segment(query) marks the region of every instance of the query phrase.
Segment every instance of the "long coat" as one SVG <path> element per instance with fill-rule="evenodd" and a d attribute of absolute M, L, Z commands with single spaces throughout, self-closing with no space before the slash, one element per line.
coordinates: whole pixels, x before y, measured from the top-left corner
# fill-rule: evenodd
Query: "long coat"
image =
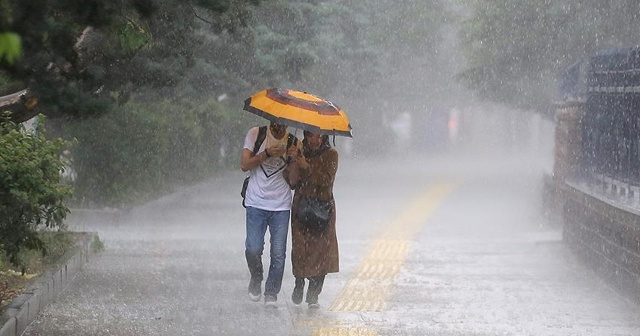
<path fill-rule="evenodd" d="M 334 273 L 339 271 L 339 262 L 338 245 L 336 233 L 336 211 L 335 200 L 333 196 L 333 186 L 338 166 L 338 153 L 334 148 L 329 148 L 316 157 L 305 158 L 309 164 L 309 170 L 300 169 L 300 182 L 293 186 L 295 191 L 292 205 L 291 218 L 292 251 L 291 255 L 293 274 L 296 277 L 306 278 Z M 327 228 L 321 233 L 311 233 L 303 229 L 296 215 L 299 201 L 302 195 L 309 195 L 324 200 L 330 200 L 333 208 Z"/>

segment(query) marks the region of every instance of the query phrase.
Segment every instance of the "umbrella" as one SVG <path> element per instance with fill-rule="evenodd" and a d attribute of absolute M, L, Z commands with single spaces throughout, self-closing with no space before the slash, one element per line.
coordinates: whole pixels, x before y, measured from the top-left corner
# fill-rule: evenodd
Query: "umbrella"
<path fill-rule="evenodd" d="M 339 135 L 352 137 L 350 124 L 347 116 L 345 112 L 337 106 L 329 101 L 308 93 L 300 91 L 275 88 L 271 88 L 258 92 L 245 100 L 244 109 L 245 110 L 278 124 L 289 126 L 309 131 L 314 133 L 330 135 Z"/>

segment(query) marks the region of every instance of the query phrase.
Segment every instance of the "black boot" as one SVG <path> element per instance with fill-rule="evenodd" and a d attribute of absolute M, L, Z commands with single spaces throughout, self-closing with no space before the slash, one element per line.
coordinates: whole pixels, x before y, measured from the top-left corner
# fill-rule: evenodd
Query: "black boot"
<path fill-rule="evenodd" d="M 306 301 L 308 304 L 308 308 L 313 309 L 318 309 L 319 307 L 318 301 L 318 297 L 322 290 L 325 276 L 323 274 L 322 276 L 310 277 L 309 280 L 309 284 L 307 292 Z"/>
<path fill-rule="evenodd" d="M 295 285 L 294 289 L 292 293 L 292 302 L 297 305 L 301 303 L 302 301 L 305 282 L 304 278 L 300 278 L 296 277 L 295 280 Z"/>

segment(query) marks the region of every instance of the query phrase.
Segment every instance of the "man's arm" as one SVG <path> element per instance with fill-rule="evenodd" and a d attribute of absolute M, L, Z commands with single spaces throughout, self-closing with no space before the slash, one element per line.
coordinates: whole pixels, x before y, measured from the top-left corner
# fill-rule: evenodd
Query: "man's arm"
<path fill-rule="evenodd" d="M 244 148 L 242 151 L 241 158 L 240 167 L 243 172 L 248 171 L 258 166 L 267 159 L 268 155 L 268 149 L 262 152 L 255 155 L 253 153 L 251 150 Z"/>

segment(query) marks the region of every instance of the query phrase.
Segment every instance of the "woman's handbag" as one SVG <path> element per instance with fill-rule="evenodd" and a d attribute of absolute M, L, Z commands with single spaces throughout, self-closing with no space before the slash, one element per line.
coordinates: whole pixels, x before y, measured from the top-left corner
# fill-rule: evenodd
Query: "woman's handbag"
<path fill-rule="evenodd" d="M 302 196 L 297 205 L 297 212 L 296 214 L 303 228 L 313 233 L 318 233 L 323 232 L 328 224 L 333 209 L 332 206 L 331 201 L 321 200 L 307 196 Z"/>

